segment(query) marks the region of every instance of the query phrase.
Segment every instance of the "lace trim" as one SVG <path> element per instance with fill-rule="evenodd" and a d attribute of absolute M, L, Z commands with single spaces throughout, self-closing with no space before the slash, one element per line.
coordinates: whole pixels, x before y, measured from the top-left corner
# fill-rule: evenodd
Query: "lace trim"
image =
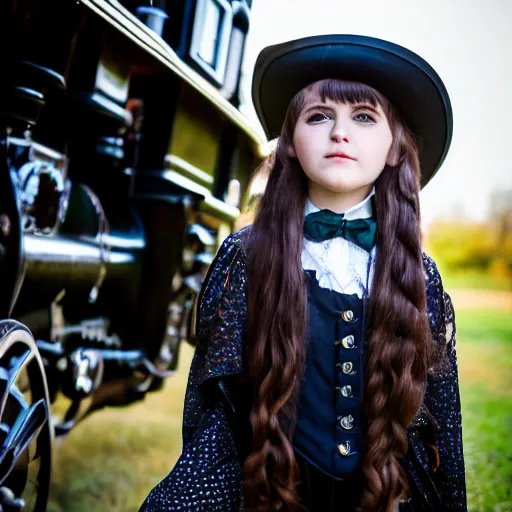
<path fill-rule="evenodd" d="M 358 246 L 342 238 L 337 238 L 321 242 L 315 242 L 305 239 L 301 256 L 303 270 L 316 271 L 316 277 L 320 287 L 347 294 L 357 294 L 360 298 L 371 288 L 374 272 L 375 248 L 372 252 L 372 261 L 368 283 L 368 289 L 366 291 L 369 254 Z"/>

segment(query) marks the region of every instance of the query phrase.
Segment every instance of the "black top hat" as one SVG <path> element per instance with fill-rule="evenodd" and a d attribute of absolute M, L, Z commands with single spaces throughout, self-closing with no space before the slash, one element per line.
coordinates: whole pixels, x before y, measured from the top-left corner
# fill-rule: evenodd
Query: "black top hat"
<path fill-rule="evenodd" d="M 376 89 L 388 99 L 397 109 L 417 138 L 422 174 L 421 183 L 422 187 L 429 181 L 443 163 L 451 142 L 453 125 L 451 103 L 444 84 L 433 68 L 423 59 L 408 49 L 387 41 L 367 36 L 334 34 L 309 37 L 266 47 L 260 53 L 256 62 L 252 87 L 252 96 L 256 111 L 268 138 L 279 136 L 288 105 L 296 93 L 309 84 L 327 78 L 336 78 L 364 83 Z"/>

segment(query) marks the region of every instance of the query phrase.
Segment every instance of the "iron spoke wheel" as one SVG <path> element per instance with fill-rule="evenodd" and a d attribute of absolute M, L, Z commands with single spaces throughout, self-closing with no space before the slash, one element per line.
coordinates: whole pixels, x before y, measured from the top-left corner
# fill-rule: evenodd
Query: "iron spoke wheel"
<path fill-rule="evenodd" d="M 30 331 L 20 323 L 12 320 L 1 320 L 0 325 L 0 512 L 12 512 L 20 510 L 24 512 L 41 512 L 46 509 L 51 475 L 51 460 L 53 433 L 50 416 L 50 406 L 44 367 L 38 350 Z"/>

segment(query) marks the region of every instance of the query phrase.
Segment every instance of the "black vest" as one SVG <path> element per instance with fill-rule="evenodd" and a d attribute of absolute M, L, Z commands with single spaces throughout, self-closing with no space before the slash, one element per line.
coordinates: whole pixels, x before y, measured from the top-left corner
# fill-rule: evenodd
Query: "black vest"
<path fill-rule="evenodd" d="M 307 270 L 308 290 L 309 324 L 307 344 L 305 375 L 300 388 L 297 423 L 293 441 L 294 449 L 312 464 L 335 479 L 346 479 L 355 473 L 361 464 L 362 448 L 361 416 L 363 385 L 363 359 L 365 302 L 354 294 L 350 295 L 319 287 L 315 271 Z"/>

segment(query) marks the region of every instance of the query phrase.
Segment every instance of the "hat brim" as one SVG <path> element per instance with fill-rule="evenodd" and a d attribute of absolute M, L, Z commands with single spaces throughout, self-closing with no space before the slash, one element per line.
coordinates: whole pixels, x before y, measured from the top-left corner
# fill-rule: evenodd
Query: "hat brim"
<path fill-rule="evenodd" d="M 399 45 L 383 40 L 365 36 L 336 34 L 309 37 L 267 47 L 261 51 L 256 62 L 252 87 L 252 96 L 256 112 L 268 138 L 272 139 L 280 134 L 288 105 L 297 92 L 313 82 L 328 78 L 342 79 L 364 83 L 376 89 L 392 103 L 417 138 L 422 175 L 421 180 L 422 187 L 431 179 L 443 163 L 451 142 L 453 126 L 453 118 L 450 100 L 444 84 L 433 68 L 423 59 L 413 52 Z"/>

